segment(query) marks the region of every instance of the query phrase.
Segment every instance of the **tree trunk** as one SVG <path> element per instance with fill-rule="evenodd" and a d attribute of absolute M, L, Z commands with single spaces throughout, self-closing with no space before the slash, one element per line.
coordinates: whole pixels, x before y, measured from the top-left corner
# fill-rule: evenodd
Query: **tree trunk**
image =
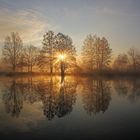
<path fill-rule="evenodd" d="M 62 60 L 61 63 L 61 67 L 60 65 L 61 71 L 61 76 L 63 77 L 65 74 L 64 62 Z"/>
<path fill-rule="evenodd" d="M 29 64 L 28 66 L 28 73 L 29 71 Z"/>
<path fill-rule="evenodd" d="M 21 72 L 23 72 L 23 66 L 21 66 Z"/>
<path fill-rule="evenodd" d="M 52 76 L 53 72 L 53 68 L 51 64 L 50 69 L 50 73 Z"/>
<path fill-rule="evenodd" d="M 61 85 L 64 81 L 64 76 L 61 76 Z"/>
<path fill-rule="evenodd" d="M 53 63 L 51 58 L 50 63 L 50 73 L 52 76 L 53 72 Z"/>
<path fill-rule="evenodd" d="M 32 73 L 32 67 L 33 67 L 31 63 L 31 68 L 30 69 Z"/>
<path fill-rule="evenodd" d="M 13 66 L 13 72 L 17 71 L 16 70 L 15 63 Z"/>

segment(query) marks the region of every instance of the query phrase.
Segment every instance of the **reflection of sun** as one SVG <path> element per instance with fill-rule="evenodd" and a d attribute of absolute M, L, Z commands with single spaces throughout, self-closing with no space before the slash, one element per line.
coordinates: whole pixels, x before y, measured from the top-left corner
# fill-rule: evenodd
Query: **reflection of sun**
<path fill-rule="evenodd" d="M 59 56 L 58 54 L 58 59 L 62 61 L 64 61 L 64 60 L 66 56 L 65 54 L 62 55 L 61 53 Z"/>

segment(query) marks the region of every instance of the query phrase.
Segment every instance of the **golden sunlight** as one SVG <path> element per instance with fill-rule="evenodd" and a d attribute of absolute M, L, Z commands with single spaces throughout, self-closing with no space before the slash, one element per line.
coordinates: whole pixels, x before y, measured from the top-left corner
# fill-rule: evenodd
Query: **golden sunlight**
<path fill-rule="evenodd" d="M 62 55 L 61 53 L 59 56 L 58 54 L 58 59 L 62 61 L 65 61 L 63 60 L 67 57 L 66 56 L 65 54 Z"/>

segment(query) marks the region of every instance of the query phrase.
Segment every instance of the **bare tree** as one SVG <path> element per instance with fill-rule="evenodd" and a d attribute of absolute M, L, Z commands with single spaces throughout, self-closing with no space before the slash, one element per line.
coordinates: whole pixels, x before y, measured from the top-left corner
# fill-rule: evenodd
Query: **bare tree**
<path fill-rule="evenodd" d="M 122 53 L 121 55 L 120 53 L 114 61 L 113 68 L 116 70 L 122 71 L 126 71 L 128 69 L 129 63 L 128 56 L 126 54 Z"/>
<path fill-rule="evenodd" d="M 24 52 L 25 62 L 28 68 L 28 72 L 32 72 L 33 71 L 33 67 L 37 64 L 38 48 L 32 45 L 28 46 L 24 49 Z"/>
<path fill-rule="evenodd" d="M 91 73 L 93 69 L 94 70 L 102 71 L 102 70 L 107 68 L 111 61 L 111 56 L 112 50 L 111 50 L 108 42 L 106 38 L 104 36 L 102 39 L 98 37 L 90 35 L 88 35 L 84 43 L 82 54 L 84 63 L 86 64 L 86 69 L 88 69 Z M 83 67 L 85 66 L 84 64 Z"/>
<path fill-rule="evenodd" d="M 96 40 L 95 47 L 94 62 L 96 66 L 96 69 L 100 71 L 101 71 L 106 68 L 107 68 L 109 64 L 111 61 L 111 54 L 112 50 L 111 50 L 108 42 L 106 38 L 104 36 L 102 39 L 98 38 Z"/>
<path fill-rule="evenodd" d="M 137 49 L 135 48 L 130 48 L 128 52 L 130 62 L 132 67 L 134 71 L 137 71 L 139 66 L 140 66 L 140 55 Z"/>
<path fill-rule="evenodd" d="M 10 62 L 10 63 L 12 66 L 13 71 L 15 72 L 17 67 L 17 66 L 20 56 L 22 49 L 23 46 L 22 41 L 18 33 L 16 33 L 12 32 L 11 35 L 7 36 L 5 39 L 4 45 L 2 53 L 3 53 L 4 59 L 6 62 Z"/>
<path fill-rule="evenodd" d="M 66 70 L 67 70 L 71 67 L 73 66 L 73 68 L 76 64 L 76 50 L 73 44 L 72 39 L 68 36 L 61 33 L 58 33 L 55 38 L 55 42 L 56 46 L 55 51 L 56 49 L 55 54 L 57 58 L 57 60 L 56 64 L 60 64 L 61 76 L 64 76 Z"/>
<path fill-rule="evenodd" d="M 24 52 L 25 48 L 23 48 L 21 53 L 19 57 L 19 60 L 17 64 L 17 68 L 19 68 L 22 73 L 24 68 L 25 67 L 27 66 L 25 55 L 25 50 Z"/>
<path fill-rule="evenodd" d="M 53 31 L 49 31 L 43 36 L 44 38 L 42 43 L 43 43 L 42 53 L 43 57 L 43 61 L 44 59 L 48 65 L 49 63 L 50 73 L 51 75 L 53 72 L 53 66 L 55 59 L 54 54 L 55 48 L 54 44 L 55 46 L 54 40 L 55 36 Z"/>
<path fill-rule="evenodd" d="M 96 37 L 97 36 L 88 35 L 85 40 L 84 43 L 82 53 L 82 57 L 81 57 L 83 61 L 83 65 L 82 63 L 83 67 L 83 69 L 87 71 L 88 72 L 92 72 L 93 70 L 93 60 L 94 52 L 94 48 Z"/>
<path fill-rule="evenodd" d="M 47 71 L 47 66 L 49 66 L 49 70 L 51 75 L 54 71 L 54 69 L 56 73 L 57 72 L 61 71 L 61 75 L 64 75 L 65 71 L 66 70 L 70 70 L 70 67 L 74 67 L 76 64 L 76 51 L 74 46 L 73 45 L 72 39 L 68 36 L 61 33 L 58 33 L 56 36 L 53 31 L 48 31 L 44 36 L 43 43 L 43 47 L 40 51 L 40 54 L 38 56 L 38 62 L 37 64 L 42 71 Z M 59 69 L 60 66 L 60 71 Z"/>
<path fill-rule="evenodd" d="M 45 71 L 46 72 L 48 70 L 46 64 L 48 64 L 48 59 L 45 54 L 43 50 L 41 50 L 43 49 L 39 50 L 39 55 L 37 57 L 37 65 L 42 73 L 43 72 Z"/>

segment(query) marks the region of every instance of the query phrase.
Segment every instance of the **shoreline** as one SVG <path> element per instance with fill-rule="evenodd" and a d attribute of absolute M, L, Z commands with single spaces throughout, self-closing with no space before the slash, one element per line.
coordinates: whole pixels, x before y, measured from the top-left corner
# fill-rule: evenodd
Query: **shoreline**
<path fill-rule="evenodd" d="M 139 78 L 140 78 L 140 72 L 106 72 L 98 73 L 100 72 L 95 72 L 93 73 L 68 73 L 64 75 L 67 76 L 73 76 L 88 77 L 105 77 L 109 78 L 110 77 L 115 78 L 124 77 Z M 43 72 L 0 72 L 0 77 L 4 76 L 9 77 L 25 76 L 61 76 L 61 74 L 57 73 L 49 74 L 51 73 Z"/>

